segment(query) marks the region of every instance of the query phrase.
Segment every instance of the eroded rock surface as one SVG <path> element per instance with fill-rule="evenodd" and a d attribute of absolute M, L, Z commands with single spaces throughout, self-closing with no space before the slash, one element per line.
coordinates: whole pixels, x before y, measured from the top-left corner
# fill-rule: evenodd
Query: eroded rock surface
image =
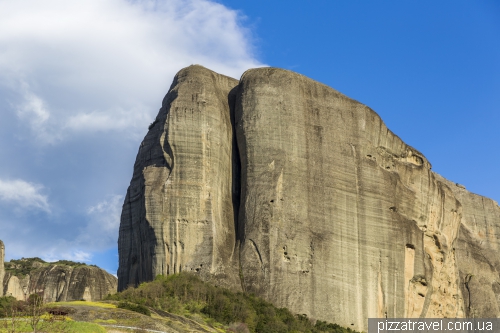
<path fill-rule="evenodd" d="M 119 236 L 119 290 L 138 283 L 151 280 L 158 274 L 169 274 L 184 271 L 197 272 L 206 279 L 213 279 L 229 287 L 239 284 L 237 256 L 235 250 L 236 240 L 233 201 L 233 194 L 237 195 L 233 186 L 233 159 L 236 152 L 233 148 L 233 133 L 228 99 L 232 98 L 231 90 L 238 84 L 237 80 L 218 74 L 200 66 L 191 66 L 180 71 L 176 76 L 170 90 L 164 99 L 159 113 L 142 143 L 135 163 L 133 177 L 127 192 L 122 213 Z"/>
<path fill-rule="evenodd" d="M 460 276 L 460 285 L 464 299 L 464 306 L 467 317 L 497 318 L 500 314 L 500 208 L 497 202 L 485 197 L 468 192 L 462 185 L 453 183 L 441 177 L 442 181 L 446 182 L 460 202 L 463 208 L 463 215 L 457 241 L 455 245 L 456 251 L 458 268 Z"/>
<path fill-rule="evenodd" d="M 42 263 L 35 261 L 27 274 L 15 274 L 15 271 L 9 271 L 8 265 L 3 285 L 4 296 L 12 296 L 19 300 L 24 300 L 28 295 L 36 293 L 43 297 L 45 302 L 67 301 L 78 300 L 97 301 L 102 299 L 109 294 L 114 294 L 117 290 L 117 278 L 98 267 L 83 265 L 74 267 L 68 265 L 60 264 Z"/>
<path fill-rule="evenodd" d="M 387 128 L 378 115 L 367 107 L 322 84 L 292 72 L 270 68 L 248 70 L 241 78 L 236 106 L 236 128 L 242 167 L 242 199 L 239 221 L 242 234 L 241 263 L 246 290 L 262 295 L 276 303 L 316 318 L 327 319 L 358 329 L 364 329 L 368 317 L 463 317 L 463 304 L 452 245 L 456 238 L 460 223 L 461 207 L 451 190 L 434 176 L 424 155 L 403 142 Z"/>
<path fill-rule="evenodd" d="M 293 72 L 274 68 L 260 68 L 247 71 L 239 82 L 212 72 L 200 66 L 192 66 L 179 71 L 156 119 L 141 145 L 123 210 L 119 243 L 119 289 L 153 279 L 156 274 L 168 274 L 188 270 L 223 285 L 255 293 L 294 312 L 365 331 L 368 317 L 495 317 L 499 315 L 499 247 L 500 209 L 493 201 L 472 194 L 432 172 L 428 159 L 389 130 L 373 110 L 329 87 Z M 233 132 L 236 136 L 238 155 L 234 145 Z"/>

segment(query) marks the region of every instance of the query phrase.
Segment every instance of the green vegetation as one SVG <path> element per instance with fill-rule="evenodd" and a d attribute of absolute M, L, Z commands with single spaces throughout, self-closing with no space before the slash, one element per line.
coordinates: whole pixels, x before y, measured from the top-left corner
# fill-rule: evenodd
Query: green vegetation
<path fill-rule="evenodd" d="M 61 260 L 54 262 L 47 262 L 38 257 L 30 258 L 13 259 L 8 262 L 5 262 L 5 268 L 6 272 L 9 272 L 14 275 L 19 277 L 23 277 L 28 274 L 32 271 L 36 269 L 41 267 L 45 267 L 51 265 L 61 265 L 73 267 L 88 266 L 84 263 L 71 261 L 69 260 Z M 98 267 L 93 265 L 89 266 Z"/>
<path fill-rule="evenodd" d="M 142 284 L 137 288 L 129 288 L 122 292 L 108 296 L 108 300 L 116 300 L 122 303 L 139 305 L 169 312 L 191 318 L 201 318 L 208 324 L 214 327 L 224 325 L 229 332 L 283 333 L 294 332 L 321 333 L 356 333 L 352 330 L 335 324 L 318 321 L 314 324 L 306 315 L 295 315 L 285 308 L 277 308 L 272 304 L 256 296 L 238 292 L 232 292 L 226 289 L 213 286 L 200 280 L 197 276 L 186 273 L 167 276 L 158 276 L 154 281 Z"/>
<path fill-rule="evenodd" d="M 42 297 L 36 294 L 32 294 L 26 302 L 17 300 L 12 297 L 0 297 L 0 316 L 4 318 L 0 323 L 0 333 L 25 332 L 47 332 L 56 333 L 60 332 L 71 333 L 93 333 L 106 332 L 104 328 L 95 323 L 79 322 L 72 321 L 67 315 L 76 312 L 73 308 L 64 307 L 60 306 L 56 307 L 52 307 L 43 303 Z"/>
<path fill-rule="evenodd" d="M 117 307 L 120 308 L 125 309 L 143 314 L 149 316 L 151 316 L 151 312 L 146 306 L 139 304 L 131 303 L 122 301 L 120 302 L 119 302 Z"/>
<path fill-rule="evenodd" d="M 155 119 L 152 123 L 150 123 L 149 127 L 148 125 L 148 130 L 150 130 L 154 127 L 157 122 L 158 124 L 158 120 Z"/>
<path fill-rule="evenodd" d="M 112 309 L 117 307 L 117 306 L 113 304 L 100 302 L 86 301 L 70 301 L 66 302 L 55 302 L 47 303 L 48 306 L 59 306 L 57 307 L 66 306 L 83 305 L 103 308 L 107 308 Z"/>
<path fill-rule="evenodd" d="M 60 322 L 44 322 L 43 329 L 44 332 L 49 332 L 54 333 L 58 332 L 71 333 L 106 333 L 106 329 L 98 324 L 92 323 L 83 322 L 65 321 Z M 21 321 L 18 324 L 15 329 L 15 332 L 33 332 L 33 330 L 29 324 L 29 323 Z M 0 333 L 12 332 L 12 324 L 8 322 L 3 322 L 5 323 L 0 324 Z"/>
<path fill-rule="evenodd" d="M 17 276 L 24 276 L 28 274 L 37 266 L 43 266 L 47 262 L 37 257 L 32 258 L 22 258 L 18 260 L 13 259 L 9 262 L 5 262 L 5 271 Z"/>

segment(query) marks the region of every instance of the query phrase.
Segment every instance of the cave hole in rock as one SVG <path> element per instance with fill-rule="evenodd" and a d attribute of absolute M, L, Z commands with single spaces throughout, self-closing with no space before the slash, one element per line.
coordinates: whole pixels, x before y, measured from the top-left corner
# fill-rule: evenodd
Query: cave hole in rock
<path fill-rule="evenodd" d="M 408 243 L 407 245 L 406 243 L 406 248 L 415 250 L 415 246 L 412 244 Z"/>

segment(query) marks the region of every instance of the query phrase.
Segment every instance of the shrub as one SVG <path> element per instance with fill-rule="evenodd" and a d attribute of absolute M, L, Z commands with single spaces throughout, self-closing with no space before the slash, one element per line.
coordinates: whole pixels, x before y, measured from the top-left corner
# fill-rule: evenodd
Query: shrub
<path fill-rule="evenodd" d="M 136 312 L 149 316 L 151 316 L 151 311 L 145 306 L 140 304 L 136 304 L 122 301 L 123 302 L 119 302 L 117 306 L 119 308 L 130 310 Z"/>
<path fill-rule="evenodd" d="M 201 280 L 197 275 L 186 273 L 181 273 L 167 276 L 158 275 L 153 282 L 142 283 L 136 288 L 131 287 L 117 294 L 109 295 L 107 299 L 120 301 L 118 307 L 150 315 L 149 307 L 181 315 L 194 314 L 205 316 L 206 323 L 215 326 L 222 324 L 227 326 L 229 332 L 242 333 L 250 332 L 263 333 L 288 333 L 292 332 L 313 333 L 355 333 L 352 329 L 329 323 L 317 321 L 315 326 L 305 314 L 295 315 L 285 308 L 277 308 L 273 304 L 253 295 L 240 292 L 232 292 L 226 289 L 214 286 Z"/>
<path fill-rule="evenodd" d="M 240 323 L 231 323 L 227 331 L 229 332 L 240 333 L 250 333 L 250 331 L 248 327 L 245 323 Z"/>

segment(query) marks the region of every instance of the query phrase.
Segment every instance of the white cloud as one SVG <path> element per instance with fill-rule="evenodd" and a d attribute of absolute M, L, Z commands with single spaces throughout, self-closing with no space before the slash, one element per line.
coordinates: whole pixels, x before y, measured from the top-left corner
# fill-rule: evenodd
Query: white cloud
<path fill-rule="evenodd" d="M 86 113 L 80 113 L 69 117 L 65 125 L 67 129 L 84 132 L 85 131 L 97 131 L 120 130 L 124 130 L 128 128 L 134 127 L 139 124 L 143 124 L 152 119 L 140 110 L 127 110 L 119 108 L 105 111 L 97 111 Z M 144 133 L 144 128 L 141 129 Z"/>
<path fill-rule="evenodd" d="M 123 202 L 123 196 L 119 195 L 114 195 L 87 209 L 89 220 L 88 224 L 82 229 L 78 239 L 78 243 L 83 246 L 97 250 L 101 250 L 115 246 L 116 246 L 122 206 Z"/>
<path fill-rule="evenodd" d="M 69 260 L 77 262 L 90 262 L 92 258 L 92 254 L 91 253 L 79 250 L 62 251 L 62 253 L 60 249 L 52 249 L 46 252 L 42 255 L 42 259 L 48 262 L 52 262 L 60 260 Z"/>
<path fill-rule="evenodd" d="M 116 248 L 123 196 L 111 196 L 97 204 L 93 201 L 103 193 L 125 193 L 139 143 L 156 114 L 176 72 L 190 64 L 199 64 L 223 74 L 238 78 L 246 69 L 261 65 L 252 54 L 251 35 L 241 24 L 240 14 L 210 0 L 90 0 L 80 1 L 62 0 L 0 0 L 0 160 L 0 203 L 6 203 L 17 209 L 29 210 L 31 214 L 21 214 L 9 209 L 0 210 L 0 237 L 6 242 L 8 255 L 14 258 L 36 256 L 49 260 L 66 259 L 81 261 L 91 260 L 94 254 Z M 50 184 L 50 202 L 42 185 L 19 180 L 5 180 L 7 174 L 20 179 L 36 179 L 39 183 Z M 52 213 L 38 214 L 39 210 Z"/>
<path fill-rule="evenodd" d="M 238 13 L 212 1 L 204 0 L 139 0 L 135 1 L 117 0 L 94 0 L 78 1 L 56 0 L 17 0 L 13 1 L 0 1 L 0 43 L 0 92 L 9 95 L 20 119 L 29 124 L 30 130 L 35 132 L 40 143 L 53 143 L 77 133 L 113 130 L 135 130 L 143 133 L 145 128 L 154 118 L 175 72 L 188 65 L 196 63 L 237 78 L 246 69 L 260 65 L 252 56 L 252 49 L 248 31 L 240 25 Z"/>
<path fill-rule="evenodd" d="M 43 186 L 38 184 L 27 182 L 23 180 L 0 180 L 0 200 L 6 202 L 13 203 L 19 206 L 27 208 L 36 208 L 50 213 L 50 208 L 47 196 L 42 194 Z"/>

